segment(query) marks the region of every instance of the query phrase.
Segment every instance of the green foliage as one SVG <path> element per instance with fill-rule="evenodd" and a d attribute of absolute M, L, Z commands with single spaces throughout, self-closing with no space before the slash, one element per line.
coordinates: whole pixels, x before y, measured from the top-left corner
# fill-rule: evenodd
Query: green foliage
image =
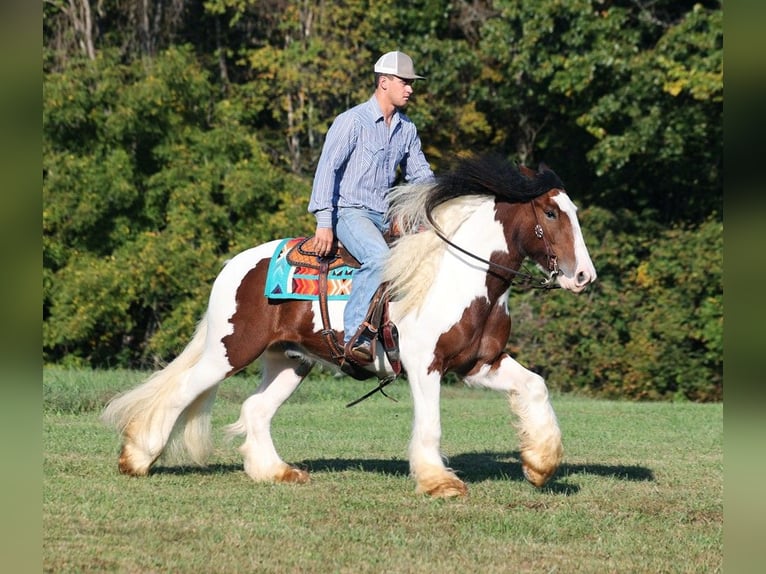
<path fill-rule="evenodd" d="M 624 81 L 600 96 L 576 121 L 597 139 L 587 156 L 603 186 L 600 204 L 605 207 L 625 206 L 638 210 L 649 208 L 655 210 L 655 217 L 664 221 L 700 221 L 713 211 L 720 211 L 721 200 L 723 141 L 722 109 L 723 101 L 723 31 L 721 10 L 703 8 L 701 4 L 697 4 L 677 21 L 668 24 L 658 41 L 647 49 L 627 54 L 620 66 Z M 624 200 L 626 193 L 632 196 L 629 204 Z M 650 174 L 656 174 L 653 182 Z"/>
<path fill-rule="evenodd" d="M 623 223 L 624 231 L 614 234 L 614 216 L 602 210 L 589 209 L 581 217 L 587 237 L 600 237 L 600 242 L 590 244 L 591 255 L 600 274 L 598 282 L 585 293 L 575 296 L 563 292 L 514 294 L 511 298 L 512 315 L 516 321 L 510 346 L 520 361 L 547 376 L 550 387 L 563 391 L 576 391 L 594 395 L 643 399 L 673 399 L 703 401 L 723 400 L 723 225 L 714 219 L 693 227 L 676 227 L 652 232 L 644 222 Z M 636 234 L 634 229 L 642 227 L 645 233 Z M 628 213 L 622 213 L 623 218 L 633 217 Z"/>
<path fill-rule="evenodd" d="M 469 100 L 481 102 L 480 108 L 498 129 L 492 141 L 528 164 L 542 159 L 557 169 L 584 203 L 612 209 L 655 210 L 654 217 L 666 222 L 701 221 L 713 211 L 720 211 L 722 179 L 722 95 L 723 85 L 722 12 L 719 4 L 657 2 L 644 7 L 585 1 L 532 0 L 493 2 L 499 17 L 487 19 L 478 48 L 488 69 L 482 76 L 485 80 Z M 507 44 L 508 50 L 496 49 Z"/>
<path fill-rule="evenodd" d="M 46 101 L 44 115 L 45 158 L 43 223 L 46 270 L 44 277 L 44 347 L 47 359 L 99 365 L 151 364 L 155 357 L 167 358 L 178 349 L 178 341 L 190 335 L 205 306 L 209 286 L 224 260 L 234 253 L 273 237 L 273 233 L 286 229 L 288 220 L 296 231 L 307 230 L 296 211 L 307 194 L 306 183 L 280 173 L 269 162 L 255 134 L 238 122 L 237 103 L 214 100 L 212 85 L 187 50 L 170 50 L 146 66 L 143 62 L 125 66 L 103 59 L 46 78 Z"/>

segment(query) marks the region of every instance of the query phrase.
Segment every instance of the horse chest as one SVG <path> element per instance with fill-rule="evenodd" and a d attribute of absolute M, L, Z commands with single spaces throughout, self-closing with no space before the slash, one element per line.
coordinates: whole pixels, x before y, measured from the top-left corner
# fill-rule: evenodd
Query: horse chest
<path fill-rule="evenodd" d="M 510 318 L 504 300 L 491 302 L 484 296 L 473 298 L 457 312 L 433 305 L 429 305 L 420 312 L 415 321 L 405 320 L 400 326 L 401 337 L 415 343 L 412 347 L 420 353 L 430 349 L 429 369 L 444 372 L 451 370 L 463 375 L 472 372 L 477 364 L 493 360 L 504 350 L 510 331 Z"/>

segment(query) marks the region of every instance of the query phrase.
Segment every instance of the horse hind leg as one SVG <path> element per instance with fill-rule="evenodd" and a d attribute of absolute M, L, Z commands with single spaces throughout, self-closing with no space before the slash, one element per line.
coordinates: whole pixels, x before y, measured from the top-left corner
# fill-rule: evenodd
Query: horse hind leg
<path fill-rule="evenodd" d="M 174 462 L 190 459 L 192 463 L 198 466 L 204 466 L 213 448 L 212 436 L 211 413 L 219 385 L 217 383 L 207 388 L 184 409 L 178 417 L 162 454 L 163 460 Z M 205 368 L 199 364 L 198 369 Z M 218 376 L 214 380 L 218 380 Z"/>
<path fill-rule="evenodd" d="M 185 426 L 183 434 L 187 449 L 196 463 L 201 464 L 209 451 L 210 441 L 210 411 L 217 386 L 230 368 L 225 358 L 206 348 L 207 328 L 207 319 L 203 317 L 192 340 L 178 357 L 164 368 L 156 372 L 143 384 L 113 399 L 107 406 L 102 416 L 104 422 L 117 428 L 123 438 L 118 463 L 119 472 L 134 476 L 145 476 L 164 451 L 173 431 Z"/>
<path fill-rule="evenodd" d="M 255 393 L 242 404 L 239 420 L 226 428 L 230 436 L 245 435 L 245 440 L 239 449 L 243 456 L 245 473 L 254 480 L 260 482 L 283 482 L 306 483 L 309 479 L 308 472 L 290 465 L 283 461 L 275 449 L 271 435 L 271 422 L 279 407 L 290 397 L 310 371 L 313 364 L 296 357 L 288 357 L 282 352 L 270 349 L 262 357 L 262 381 Z"/>

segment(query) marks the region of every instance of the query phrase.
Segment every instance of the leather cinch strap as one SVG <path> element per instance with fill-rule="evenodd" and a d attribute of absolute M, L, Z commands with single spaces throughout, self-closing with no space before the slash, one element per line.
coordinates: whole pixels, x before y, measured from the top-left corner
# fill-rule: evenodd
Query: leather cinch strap
<path fill-rule="evenodd" d="M 327 291 L 329 266 L 331 259 L 320 256 L 319 261 L 319 305 L 323 328 L 321 332 L 329 348 L 332 359 L 339 364 L 343 361 L 344 352 L 337 339 L 334 331 L 331 327 L 328 306 L 328 298 Z"/>

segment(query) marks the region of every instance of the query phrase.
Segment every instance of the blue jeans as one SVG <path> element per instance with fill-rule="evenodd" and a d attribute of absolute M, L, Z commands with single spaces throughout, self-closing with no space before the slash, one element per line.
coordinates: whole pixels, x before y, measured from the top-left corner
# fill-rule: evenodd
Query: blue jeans
<path fill-rule="evenodd" d="M 383 265 L 388 255 L 389 248 L 382 235 L 388 228 L 384 214 L 362 208 L 340 208 L 336 225 L 336 236 L 343 245 L 361 264 L 361 268 L 356 270 L 353 278 L 352 289 L 344 314 L 344 342 L 348 342 L 364 320 L 375 292 L 380 285 Z"/>

